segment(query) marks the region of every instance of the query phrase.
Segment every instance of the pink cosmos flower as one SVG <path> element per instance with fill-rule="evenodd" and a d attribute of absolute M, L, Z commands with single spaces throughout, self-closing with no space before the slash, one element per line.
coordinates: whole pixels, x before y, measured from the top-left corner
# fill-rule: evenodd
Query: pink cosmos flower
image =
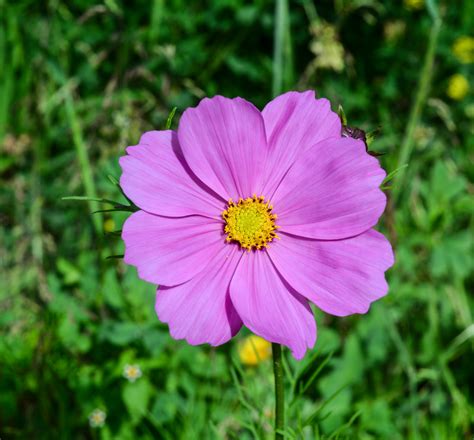
<path fill-rule="evenodd" d="M 221 345 L 232 338 L 243 325 L 269 341 L 287 345 L 298 360 L 316 341 L 316 326 L 309 301 L 327 313 L 340 316 L 367 312 L 371 303 L 386 294 L 388 289 L 383 273 L 394 263 L 392 249 L 385 237 L 373 229 L 385 207 L 386 198 L 379 186 L 386 175 L 376 159 L 368 154 L 363 141 L 341 136 L 341 122 L 326 99 L 315 99 L 314 91 L 285 93 L 268 103 L 262 112 L 242 98 L 229 99 L 219 96 L 203 99 L 196 108 L 187 109 L 181 117 L 178 130 L 145 132 L 137 146 L 127 147 L 127 155 L 119 159 L 123 172 L 119 183 L 126 194 L 140 209 L 126 220 L 122 235 L 125 245 L 124 261 L 137 267 L 140 278 L 160 286 L 156 298 L 156 311 L 160 320 L 169 324 L 171 335 L 177 339 L 185 339 L 191 344 Z"/>

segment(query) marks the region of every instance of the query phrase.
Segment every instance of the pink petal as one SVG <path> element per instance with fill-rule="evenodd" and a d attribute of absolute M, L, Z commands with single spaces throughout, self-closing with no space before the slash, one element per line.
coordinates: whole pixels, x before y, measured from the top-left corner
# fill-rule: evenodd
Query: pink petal
<path fill-rule="evenodd" d="M 284 232 L 316 239 L 341 239 L 357 235 L 371 228 L 376 224 L 386 205 L 386 197 L 379 187 L 385 176 L 385 172 L 380 166 L 378 160 L 368 154 L 362 141 L 349 138 L 333 138 L 321 142 L 309 150 L 296 161 L 285 176 L 277 190 L 272 201 L 274 207 L 273 212 L 278 215 L 278 224 Z"/>
<path fill-rule="evenodd" d="M 355 313 L 366 313 L 372 302 L 386 295 L 388 287 L 383 274 L 394 262 L 393 252 L 390 244 L 384 236 L 375 230 L 370 230 L 360 235 L 349 239 L 333 241 L 321 241 L 302 238 L 281 233 L 281 239 L 273 242 L 269 247 L 268 252 L 277 269 L 291 286 L 327 313 L 339 316 L 349 315 Z"/>
<path fill-rule="evenodd" d="M 331 111 L 330 104 L 327 99 L 315 99 L 314 90 L 304 92 L 289 92 L 279 96 L 266 105 L 262 113 L 264 119 L 270 153 L 265 175 L 265 187 L 263 193 L 266 197 L 271 198 L 283 176 L 297 158 L 311 147 L 322 140 L 332 137 L 341 137 L 341 124 L 338 115 Z"/>
<path fill-rule="evenodd" d="M 178 218 L 170 218 L 158 216 L 142 211 L 138 211 L 128 217 L 123 227 L 122 237 L 125 243 L 125 249 L 124 262 L 137 267 L 140 278 L 155 284 L 174 285 L 182 283 L 189 280 L 200 272 L 207 266 L 209 259 L 214 257 L 225 245 L 222 222 L 216 221 L 200 216 L 193 216 Z"/>
<path fill-rule="evenodd" d="M 213 257 L 206 260 L 207 266 L 197 275 L 187 282 L 178 286 L 167 288 L 161 288 L 157 291 L 156 304 L 156 311 L 160 320 L 169 324 L 171 335 L 176 339 L 185 339 L 189 343 L 193 345 L 208 343 L 214 346 L 225 343 L 235 335 L 241 327 L 242 323 L 229 298 L 229 285 L 233 274 L 242 254 L 235 245 L 225 245 Z"/>
<path fill-rule="evenodd" d="M 120 179 L 120 185 L 127 196 L 141 209 L 156 214 L 175 217 L 197 214 L 218 218 L 225 205 L 225 203 L 192 174 L 182 158 L 175 132 L 168 130 L 147 132 L 141 137 L 139 145 L 126 148 L 128 155 L 120 158 L 120 162 L 123 172 Z"/>
<path fill-rule="evenodd" d="M 262 251 L 244 253 L 231 283 L 230 293 L 233 304 L 245 325 L 255 333 L 269 341 L 286 345 L 291 349 L 295 358 L 301 359 L 308 348 L 313 348 L 316 338 L 316 324 L 311 310 L 306 300 L 299 295 L 284 281 L 271 262 L 266 252 Z"/>
<path fill-rule="evenodd" d="M 267 151 L 264 124 L 260 112 L 250 103 L 240 98 L 230 99 L 218 96 L 210 99 L 206 98 L 202 100 L 196 108 L 191 108 L 185 111 L 181 118 L 178 131 L 179 141 L 185 158 L 190 167 L 199 178 L 217 193 L 226 199 L 233 198 L 234 200 L 251 196 L 259 190 Z"/>

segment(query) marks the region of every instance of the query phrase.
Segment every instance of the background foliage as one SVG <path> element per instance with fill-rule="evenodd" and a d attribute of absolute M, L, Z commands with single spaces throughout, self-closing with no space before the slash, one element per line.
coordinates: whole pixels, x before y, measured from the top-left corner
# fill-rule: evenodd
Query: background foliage
<path fill-rule="evenodd" d="M 243 96 L 262 108 L 276 89 L 316 89 L 336 106 L 342 103 L 350 125 L 368 129 L 383 127 L 371 148 L 386 154 L 380 158 L 388 172 L 408 164 L 393 180 L 387 213 L 379 226 L 395 244 L 397 263 L 388 275 L 391 292 L 364 316 L 333 318 L 317 311 L 319 334 L 316 348 L 299 364 L 287 354 L 288 438 L 429 439 L 470 439 L 474 431 L 473 312 L 474 111 L 472 63 L 462 61 L 452 50 L 455 40 L 474 30 L 474 1 L 425 3 L 421 0 L 391 1 L 371 0 L 279 1 L 279 11 L 271 0 L 234 0 L 204 1 L 164 0 L 124 2 L 0 0 L 0 437 L 4 439 L 83 439 L 87 438 L 142 439 L 247 439 L 271 437 L 273 397 L 271 364 L 266 360 L 253 367 L 243 365 L 237 350 L 238 340 L 249 334 L 245 330 L 232 342 L 220 348 L 192 347 L 170 338 L 167 329 L 154 316 L 154 287 L 138 280 L 135 271 L 107 255 L 123 254 L 123 245 L 112 231 L 119 230 L 126 214 L 89 213 L 100 205 L 61 201 L 63 195 L 122 197 L 106 175 L 119 176 L 118 157 L 147 130 L 163 128 L 171 108 L 178 107 L 174 127 L 182 111 L 205 95 Z M 452 94 L 450 78 L 456 73 L 469 81 L 471 90 Z M 138 364 L 144 375 L 132 383 L 122 376 L 125 364 Z M 94 428 L 88 418 L 95 408 L 107 414 L 104 425 Z M 423 59 L 430 44 L 435 60 L 423 70 Z M 416 93 L 431 79 L 427 100 Z M 418 111 L 411 106 L 420 97 Z"/>

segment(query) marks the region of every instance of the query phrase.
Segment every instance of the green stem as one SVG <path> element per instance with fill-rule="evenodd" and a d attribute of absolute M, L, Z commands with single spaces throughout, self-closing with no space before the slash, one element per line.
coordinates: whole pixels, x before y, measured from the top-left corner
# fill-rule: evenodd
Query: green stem
<path fill-rule="evenodd" d="M 274 49 L 273 58 L 273 76 L 272 91 L 273 97 L 277 96 L 289 87 L 293 81 L 293 70 L 292 51 L 288 0 L 276 0 L 275 5 Z"/>
<path fill-rule="evenodd" d="M 272 342 L 273 363 L 275 384 L 275 440 L 282 440 L 285 436 L 281 433 L 284 429 L 284 396 L 283 375 L 282 352 L 281 345 Z"/>
<path fill-rule="evenodd" d="M 441 20 L 437 14 L 432 13 L 433 24 L 430 31 L 427 48 L 423 65 L 417 87 L 417 92 L 410 113 L 408 122 L 402 143 L 398 160 L 397 169 L 401 169 L 404 165 L 408 163 L 414 147 L 414 138 L 415 130 L 419 123 L 424 105 L 428 96 L 430 87 L 438 38 L 441 26 Z M 394 186 L 392 198 L 395 203 L 403 187 L 403 182 L 406 173 L 406 169 L 400 173 L 397 184 Z"/>

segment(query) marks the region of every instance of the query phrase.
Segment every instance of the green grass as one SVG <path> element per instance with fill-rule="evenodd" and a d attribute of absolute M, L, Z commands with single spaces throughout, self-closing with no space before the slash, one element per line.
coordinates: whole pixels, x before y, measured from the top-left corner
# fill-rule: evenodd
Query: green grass
<path fill-rule="evenodd" d="M 455 72 L 473 78 L 473 64 L 461 64 L 450 50 L 455 39 L 473 30 L 473 2 L 466 0 L 457 3 L 428 1 L 421 10 L 410 10 L 397 1 L 256 1 L 188 2 L 177 0 L 133 3 L 111 0 L 102 3 L 53 1 L 0 1 L 0 435 L 1 439 L 50 438 L 141 439 L 272 439 L 274 398 L 271 361 L 250 369 L 241 364 L 236 349 L 238 340 L 248 334 L 244 329 L 233 342 L 219 348 L 195 347 L 171 339 L 166 326 L 157 321 L 154 311 L 154 287 L 138 280 L 135 270 L 108 256 L 123 254 L 123 245 L 115 232 L 132 209 L 114 182 L 119 175 L 118 157 L 148 129 L 176 128 L 182 110 L 213 94 L 245 97 L 261 108 L 280 90 L 313 88 L 332 101 L 334 111 L 342 104 L 350 126 L 382 130 L 371 145 L 389 174 L 404 165 L 386 184 L 389 206 L 379 226 L 396 248 L 396 264 L 389 272 L 390 295 L 374 304 L 368 315 L 337 318 L 316 311 L 319 338 L 315 348 L 299 364 L 284 350 L 287 439 L 466 439 L 474 436 L 474 320 L 474 251 L 473 88 L 461 102 L 446 97 L 447 80 Z M 139 364 L 144 376 L 132 384 L 122 377 L 124 364 Z M 105 426 L 90 428 L 87 416 L 97 407 L 107 412 Z M 120 210 L 91 215 L 91 211 L 114 207 Z M 85 196 L 87 200 L 62 200 L 66 196 Z"/>

